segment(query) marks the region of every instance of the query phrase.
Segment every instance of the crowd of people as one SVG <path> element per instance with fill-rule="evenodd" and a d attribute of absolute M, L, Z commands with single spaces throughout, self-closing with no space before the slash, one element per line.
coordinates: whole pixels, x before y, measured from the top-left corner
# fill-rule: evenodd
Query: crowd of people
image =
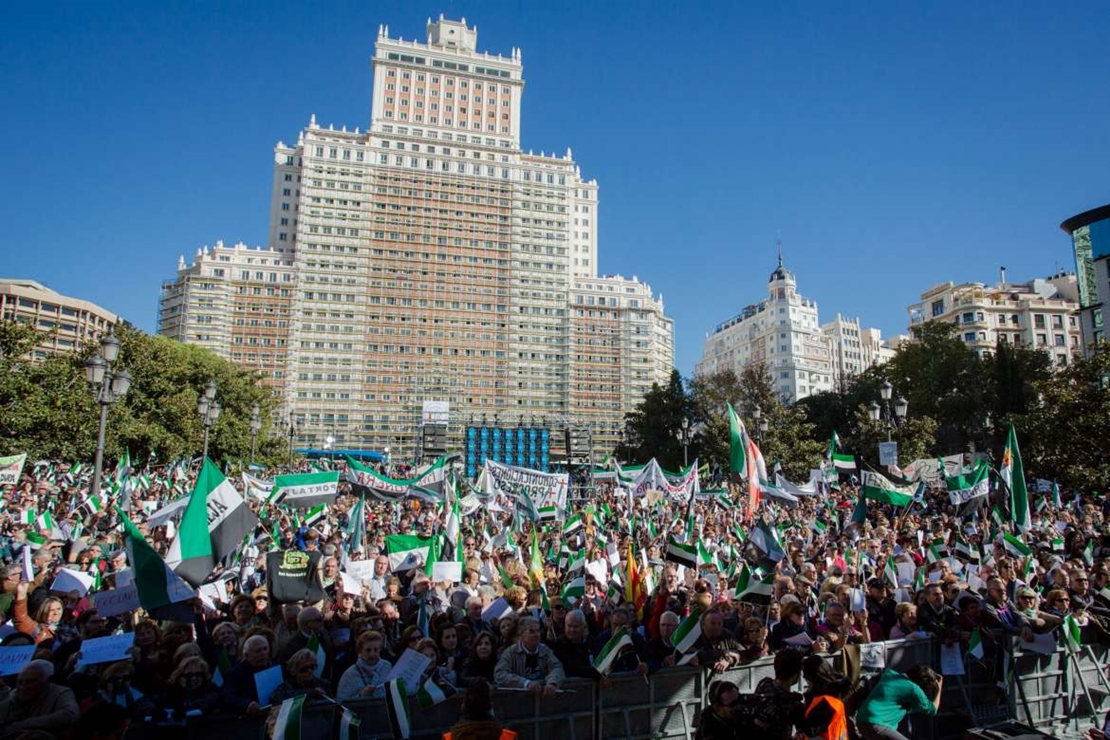
<path fill-rule="evenodd" d="M 411 650 L 427 659 L 420 679 L 405 687 L 415 702 L 465 696 L 457 737 L 499 737 L 502 729 L 490 713 L 490 687 L 551 696 L 570 678 L 608 682 L 613 674 L 637 673 L 647 678 L 682 665 L 710 671 L 709 702 L 697 725 L 701 738 L 765 737 L 896 738 L 906 713 L 936 713 L 943 680 L 925 665 L 904 674 L 889 669 L 867 682 L 828 655 L 856 654 L 855 645 L 897 639 L 936 639 L 1002 676 L 1004 650 L 1049 636 L 1061 646 L 1077 632 L 1082 645 L 1110 641 L 1110 498 L 1091 493 L 1039 496 L 1031 526 L 1016 535 L 1004 512 L 982 506 L 974 516 L 954 509 L 941 487 L 907 508 L 869 502 L 860 518 L 859 491 L 848 476 L 795 504 L 768 499 L 748 513 L 742 496 L 632 497 L 610 480 L 575 493 L 557 520 L 530 521 L 508 496 L 460 490 L 455 493 L 481 505 L 465 507 L 458 535 L 461 578 L 433 581 L 429 566 L 390 559 L 387 537 L 398 534 L 438 535 L 446 531 L 453 506 L 421 497 L 385 502 L 344 484 L 315 522 L 249 492 L 239 476 L 228 474 L 260 521 L 238 552 L 213 571 L 214 584 L 168 617 L 137 610 L 102 615 L 97 596 L 118 588 L 128 563 L 118 505 L 160 554 L 168 555 L 175 519 L 149 521 L 151 515 L 190 491 L 195 468 L 126 472 L 112 495 L 90 505 L 88 472 L 58 463 L 27 469 L 18 484 L 3 489 L 0 653 L 25 656 L 22 663 L 7 662 L 0 708 L 0 737 L 119 738 L 130 724 L 177 725 L 199 716 L 256 716 L 274 728 L 281 703 L 298 696 L 344 703 L 386 698 L 391 670 Z M 267 554 L 274 551 L 319 553 L 320 600 L 282 603 L 268 591 Z M 84 641 L 132 632 L 127 658 L 87 664 L 81 649 Z M 748 695 L 728 678 L 729 670 L 762 658 L 773 660 L 774 673 Z M 88 589 L 51 590 L 65 570 L 80 572 Z M 696 562 L 673 557 L 672 543 L 696 545 Z M 280 681 L 270 687 L 257 675 L 280 666 Z"/>

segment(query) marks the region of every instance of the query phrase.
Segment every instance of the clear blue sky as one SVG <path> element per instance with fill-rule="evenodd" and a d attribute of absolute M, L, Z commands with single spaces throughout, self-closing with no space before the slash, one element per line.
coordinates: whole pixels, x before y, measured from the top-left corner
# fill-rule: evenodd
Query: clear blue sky
<path fill-rule="evenodd" d="M 313 112 L 321 123 L 365 127 L 369 119 L 371 50 L 379 24 L 389 24 L 392 36 L 423 39 L 425 19 L 442 13 L 478 24 L 480 49 L 503 53 L 522 47 L 526 82 L 522 132 L 524 148 L 562 152 L 570 145 L 585 174 L 600 181 L 600 265 L 603 273 L 635 274 L 661 292 L 676 323 L 676 364 L 691 373 L 707 329 L 763 296 L 779 233 L 802 292 L 818 301 L 824 320 L 839 311 L 892 334 L 906 329 L 906 305 L 936 281 L 995 281 L 999 264 L 1020 280 L 1074 267 L 1060 220 L 1110 200 L 1110 56 L 1107 52 L 1108 2 L 741 3 L 493 2 L 82 2 L 12 4 L 5 15 L 0 134 L 6 145 L 0 275 L 36 278 L 60 291 L 93 300 L 147 330 L 154 330 L 159 284 L 173 276 L 178 256 L 219 239 L 260 245 L 266 239 L 273 144 L 293 141 Z"/>

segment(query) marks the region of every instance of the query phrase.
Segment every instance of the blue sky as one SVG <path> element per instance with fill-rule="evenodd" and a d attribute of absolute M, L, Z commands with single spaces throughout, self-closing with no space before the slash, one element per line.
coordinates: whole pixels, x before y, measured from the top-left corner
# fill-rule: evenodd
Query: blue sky
<path fill-rule="evenodd" d="M 7 146 L 0 275 L 35 278 L 62 292 L 92 300 L 150 331 L 155 325 L 159 284 L 173 276 L 178 256 L 219 239 L 259 244 L 266 240 L 273 144 L 293 141 L 313 112 L 322 123 L 365 127 L 369 119 L 371 50 L 379 23 L 389 24 L 392 36 L 423 39 L 425 19 L 442 13 L 478 24 L 480 49 L 507 54 L 522 47 L 526 78 L 521 135 L 525 149 L 563 152 L 569 145 L 586 176 L 600 181 L 600 268 L 603 273 L 635 274 L 661 292 L 676 323 L 676 365 L 690 374 L 709 328 L 763 296 L 778 233 L 803 295 L 817 300 L 824 320 L 841 311 L 889 334 L 905 331 L 906 306 L 937 281 L 996 281 L 1000 264 L 1019 280 L 1074 268 L 1060 220 L 1110 200 L 1110 77 L 1105 2 L 756 3 L 362 2 L 23 3 L 7 8 L 0 132 Z"/>

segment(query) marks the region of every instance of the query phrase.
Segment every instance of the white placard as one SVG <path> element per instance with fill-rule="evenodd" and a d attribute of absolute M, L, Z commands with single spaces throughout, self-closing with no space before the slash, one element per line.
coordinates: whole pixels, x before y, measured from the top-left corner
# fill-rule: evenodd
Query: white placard
<path fill-rule="evenodd" d="M 431 659 L 427 656 L 410 648 L 406 648 L 383 681 L 387 683 L 398 678 L 403 679 L 407 690 L 410 694 L 414 694 L 420 687 L 420 680 Z"/>
<path fill-rule="evenodd" d="M 204 584 L 199 587 L 199 591 L 212 602 L 218 604 L 227 603 L 227 598 L 226 589 L 223 581 L 217 581 L 212 583 Z"/>
<path fill-rule="evenodd" d="M 26 663 L 30 661 L 36 649 L 35 645 L 27 646 L 12 646 L 0 647 L 0 676 L 16 675 Z"/>
<path fill-rule="evenodd" d="M 462 562 L 437 562 L 433 564 L 432 581 L 438 583 L 444 581 L 450 581 L 454 583 L 462 582 Z"/>
<path fill-rule="evenodd" d="M 1030 651 L 1046 655 L 1050 655 L 1055 653 L 1057 645 L 1056 641 L 1052 633 L 1045 633 L 1043 634 L 1034 634 L 1032 641 L 1027 641 L 1023 639 L 1019 639 L 1019 645 L 1022 650 Z"/>
<path fill-rule="evenodd" d="M 599 590 L 606 590 L 608 583 L 608 563 L 604 560 L 598 560 L 586 564 L 586 571 L 596 579 L 599 585 Z"/>
<path fill-rule="evenodd" d="M 511 609 L 510 604 L 502 597 L 493 602 L 483 610 L 482 617 L 486 621 L 499 618 Z"/>
<path fill-rule="evenodd" d="M 76 591 L 82 596 L 88 593 L 95 581 L 94 577 L 85 573 L 67 568 L 63 568 L 58 573 L 50 587 L 51 591 L 66 593 Z"/>
<path fill-rule="evenodd" d="M 893 441 L 891 442 L 880 442 L 878 446 L 880 462 L 882 466 L 897 466 L 898 450 L 898 443 Z"/>
<path fill-rule="evenodd" d="M 268 706 L 270 696 L 283 682 L 282 666 L 273 666 L 253 674 L 259 705 Z"/>
<path fill-rule="evenodd" d="M 122 634 L 82 641 L 80 648 L 81 657 L 77 665 L 81 667 L 108 662 L 112 662 L 129 658 L 128 650 L 133 646 L 134 636 L 133 632 L 122 633 Z"/>
<path fill-rule="evenodd" d="M 133 583 L 120 588 L 96 592 L 92 597 L 99 616 L 104 617 L 114 616 L 140 608 L 140 602 L 137 588 Z"/>
<path fill-rule="evenodd" d="M 787 638 L 784 642 L 790 645 L 802 647 L 806 647 L 812 645 L 814 641 L 806 632 L 802 632 L 797 635 Z"/>
<path fill-rule="evenodd" d="M 850 589 L 850 611 L 853 613 L 862 612 L 866 610 L 866 598 L 862 590 L 857 588 Z"/>
<path fill-rule="evenodd" d="M 885 666 L 885 647 L 884 643 L 879 642 L 877 643 L 865 643 L 859 645 L 860 651 L 860 669 L 875 672 L 880 672 L 884 670 Z"/>
<path fill-rule="evenodd" d="M 115 580 L 117 588 L 121 588 L 129 585 L 133 583 L 133 572 L 130 568 L 126 568 L 116 573 Z"/>
<path fill-rule="evenodd" d="M 914 563 L 900 562 L 895 563 L 899 585 L 906 584 L 912 584 L 914 581 L 914 577 L 916 566 Z"/>
<path fill-rule="evenodd" d="M 342 590 L 344 594 L 351 594 L 357 597 L 361 594 L 362 590 L 361 582 L 347 573 L 341 572 L 340 574 L 341 578 Z"/>
<path fill-rule="evenodd" d="M 956 675 L 965 675 L 965 670 L 962 653 L 962 649 L 960 643 L 954 643 L 949 645 L 941 644 L 941 672 L 943 676 Z"/>
<path fill-rule="evenodd" d="M 374 572 L 374 560 L 362 560 L 360 561 L 348 561 L 346 568 L 346 573 L 352 578 L 360 583 L 371 580 Z"/>

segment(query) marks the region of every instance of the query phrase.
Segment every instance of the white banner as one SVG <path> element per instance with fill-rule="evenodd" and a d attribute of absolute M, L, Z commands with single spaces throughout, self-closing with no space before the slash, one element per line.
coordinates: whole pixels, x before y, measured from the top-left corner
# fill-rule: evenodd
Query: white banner
<path fill-rule="evenodd" d="M 552 474 L 534 470 L 501 464 L 487 459 L 485 465 L 485 472 L 487 476 L 487 483 L 497 492 L 514 498 L 524 495 L 529 498 L 537 510 L 553 505 L 559 513 L 566 511 L 569 482 L 569 474 Z"/>
<path fill-rule="evenodd" d="M 109 617 L 136 610 L 140 607 L 140 602 L 137 587 L 133 582 L 125 586 L 110 590 L 95 592 L 92 597 L 99 616 L 104 617 Z"/>
<path fill-rule="evenodd" d="M 26 453 L 20 455 L 0 457 L 0 485 L 16 485 L 20 478 L 22 469 L 26 459 Z"/>

